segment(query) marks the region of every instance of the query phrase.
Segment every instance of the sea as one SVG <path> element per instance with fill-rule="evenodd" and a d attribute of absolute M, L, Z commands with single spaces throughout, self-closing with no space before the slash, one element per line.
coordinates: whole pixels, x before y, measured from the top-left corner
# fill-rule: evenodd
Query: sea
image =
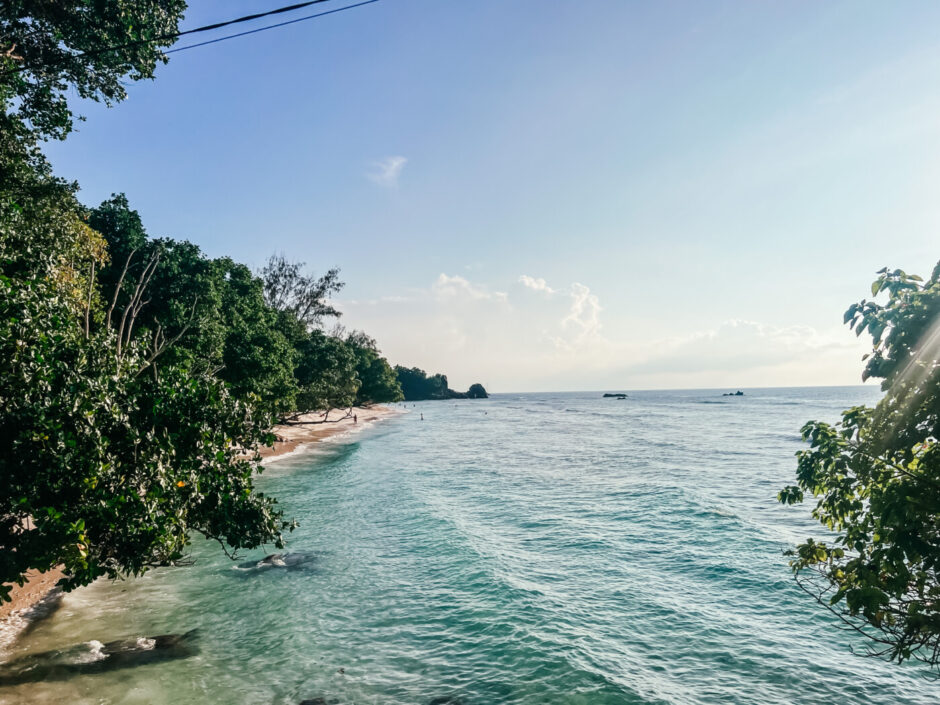
<path fill-rule="evenodd" d="M 627 399 L 603 398 L 601 393 L 494 394 L 490 399 L 398 404 L 399 413 L 357 433 L 328 441 L 270 463 L 258 486 L 301 523 L 279 556 L 270 547 L 229 559 L 216 544 L 194 538 L 193 565 L 155 570 L 140 578 L 114 583 L 104 580 L 66 595 L 53 615 L 36 622 L 1 656 L 0 703 L 135 705 L 327 705 L 703 705 L 707 704 L 936 705 L 940 687 L 920 665 L 888 663 L 865 654 L 867 644 L 797 587 L 783 552 L 808 537 L 825 538 L 827 532 L 810 517 L 811 505 L 785 507 L 776 502 L 777 491 L 794 480 L 801 425 L 809 419 L 836 421 L 842 409 L 879 399 L 877 386 L 742 390 L 628 391 Z"/>

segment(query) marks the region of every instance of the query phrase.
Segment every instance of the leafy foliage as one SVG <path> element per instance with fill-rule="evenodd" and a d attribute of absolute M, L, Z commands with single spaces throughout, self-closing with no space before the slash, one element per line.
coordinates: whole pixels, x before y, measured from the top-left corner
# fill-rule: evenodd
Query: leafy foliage
<path fill-rule="evenodd" d="M 346 337 L 346 344 L 351 350 L 355 359 L 355 370 L 359 383 L 355 403 L 361 406 L 375 403 L 396 402 L 404 398 L 396 373 L 385 358 L 381 356 L 375 340 L 360 331 L 355 331 Z"/>
<path fill-rule="evenodd" d="M 473 384 L 467 392 L 457 392 L 449 388 L 447 376 L 439 373 L 430 376 L 423 370 L 419 368 L 408 368 L 396 365 L 395 370 L 405 400 L 410 401 L 444 399 L 464 399 L 487 398 L 488 394 L 482 385 L 478 383 Z"/>
<path fill-rule="evenodd" d="M 297 370 L 297 380 L 300 387 L 296 407 L 297 415 L 312 411 L 328 411 L 335 408 L 347 408 L 354 404 L 359 384 L 355 369 L 355 357 L 351 349 L 339 338 L 325 334 L 321 331 L 312 331 L 299 346 L 299 360 Z"/>
<path fill-rule="evenodd" d="M 159 48 L 171 45 L 186 4 L 183 0 L 141 0 L 133 2 L 118 0 L 57 0 L 53 3 L 30 0 L 8 0 L 0 5 L 0 98 L 5 114 L 28 127 L 35 137 L 63 138 L 72 128 L 74 118 L 67 101 L 69 87 L 81 98 L 113 104 L 126 96 L 123 79 L 152 78 L 157 64 L 167 60 Z"/>
<path fill-rule="evenodd" d="M 3 190 L 0 218 L 0 441 L 6 450 L 0 461 L 0 582 L 22 582 L 25 571 L 64 565 L 66 588 L 88 583 L 99 575 L 138 574 L 151 566 L 178 561 L 192 531 L 236 548 L 282 542 L 282 531 L 293 526 L 284 521 L 272 500 L 253 491 L 253 476 L 262 469 L 253 449 L 272 440 L 267 431 L 272 419 L 231 394 L 226 385 L 210 373 L 180 362 L 162 364 L 148 336 L 132 336 L 133 318 L 105 318 L 102 296 L 96 296 L 95 275 L 107 262 L 105 240 L 88 226 L 69 186 L 40 171 L 26 169 L 17 187 Z M 133 296 L 124 309 L 136 307 Z"/>
<path fill-rule="evenodd" d="M 849 307 L 844 320 L 860 335 L 867 330 L 874 342 L 863 376 L 883 379 L 884 398 L 873 408 L 862 406 L 846 410 L 839 425 L 810 421 L 801 431 L 810 448 L 798 453 L 797 484 L 780 491 L 779 501 L 789 504 L 803 501 L 805 492 L 817 497 L 813 516 L 837 535 L 829 542 L 808 540 L 795 549 L 791 563 L 801 586 L 840 617 L 846 625 L 872 639 L 872 652 L 899 661 L 913 658 L 940 668 L 940 435 L 940 263 L 927 283 L 900 270 L 881 270 L 872 287 L 872 295 L 887 294 L 887 303 L 865 300 Z"/>
<path fill-rule="evenodd" d="M 423 370 L 418 367 L 408 368 L 396 365 L 395 369 L 405 400 L 412 401 L 447 398 L 448 383 L 446 375 L 437 374 L 430 376 Z"/>

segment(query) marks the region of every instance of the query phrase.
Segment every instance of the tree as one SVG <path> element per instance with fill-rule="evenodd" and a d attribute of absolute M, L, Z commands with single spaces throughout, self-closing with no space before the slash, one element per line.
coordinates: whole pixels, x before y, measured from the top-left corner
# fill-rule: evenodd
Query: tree
<path fill-rule="evenodd" d="M 26 571 L 64 565 L 66 589 L 87 583 L 102 575 L 138 574 L 150 567 L 179 561 L 193 531 L 236 549 L 282 543 L 282 532 L 294 525 L 284 521 L 273 500 L 253 490 L 253 477 L 262 469 L 254 449 L 273 440 L 267 430 L 272 420 L 237 398 L 209 370 L 178 362 L 163 363 L 155 339 L 135 333 L 134 322 L 145 300 L 144 273 L 133 287 L 122 281 L 119 293 L 127 315 L 109 316 L 95 276 L 107 265 L 106 241 L 89 226 L 70 186 L 51 177 L 40 162 L 24 162 L 15 149 L 4 150 L 0 158 L 15 167 L 16 179 L 2 181 L 0 192 L 0 343 L 0 475 L 0 583 L 22 582 Z M 1 585 L 0 599 L 9 598 L 10 585 Z"/>
<path fill-rule="evenodd" d="M 0 102 L 5 116 L 29 128 L 33 138 L 64 138 L 72 128 L 74 116 L 69 107 L 67 98 L 70 86 L 79 97 L 112 104 L 126 97 L 124 79 L 152 78 L 157 64 L 167 60 L 160 49 L 172 44 L 186 5 L 182 0 L 141 0 L 134 2 L 115 0 L 57 0 L 53 2 L 11 0 L 0 4 Z"/>
<path fill-rule="evenodd" d="M 328 303 L 329 297 L 341 290 L 344 285 L 339 279 L 339 270 L 335 268 L 328 270 L 326 274 L 318 278 L 311 275 L 301 274 L 305 263 L 290 263 L 283 256 L 273 255 L 262 270 L 265 300 L 275 310 L 285 312 L 305 326 L 308 330 L 319 327 L 325 317 L 339 317 L 341 313 Z"/>
<path fill-rule="evenodd" d="M 265 300 L 262 280 L 246 267 L 227 258 L 210 260 L 193 243 L 166 238 L 150 239 L 137 212 L 132 210 L 124 194 L 117 194 L 90 213 L 89 224 L 101 232 L 112 255 L 111 263 L 100 272 L 101 286 L 111 292 L 121 281 L 123 293 L 114 300 L 115 317 L 122 314 L 132 292 L 146 274 L 148 278 L 148 302 L 135 317 L 135 327 L 140 335 L 156 341 L 174 341 L 164 352 L 162 360 L 189 364 L 212 371 L 229 384 L 230 390 L 237 398 L 269 411 L 280 413 L 292 410 L 297 390 L 294 374 L 296 355 L 293 337 L 305 335 L 305 329 L 290 316 L 274 310 Z M 158 265 L 148 270 L 148 263 L 155 260 Z"/>
<path fill-rule="evenodd" d="M 396 374 L 385 358 L 381 356 L 375 340 L 361 331 L 354 331 L 346 337 L 345 342 L 354 355 L 356 375 L 360 381 L 355 401 L 357 405 L 401 401 L 404 397 Z"/>
<path fill-rule="evenodd" d="M 221 258 L 213 261 L 217 285 L 221 290 L 220 314 L 225 336 L 222 365 L 218 375 L 230 385 L 236 396 L 254 395 L 266 409 L 278 414 L 294 409 L 298 386 L 294 374 L 299 354 L 281 328 L 279 315 L 264 300 L 262 280 L 253 274 L 250 269 L 227 258 Z"/>
<path fill-rule="evenodd" d="M 862 378 L 883 378 L 884 398 L 873 408 L 861 406 L 846 410 L 837 425 L 812 420 L 803 427 L 802 435 L 811 447 L 798 453 L 797 484 L 780 491 L 779 500 L 787 504 L 800 503 L 809 492 L 817 499 L 812 515 L 837 535 L 827 542 L 809 539 L 790 553 L 798 584 L 836 615 L 849 627 L 870 639 L 870 652 L 899 662 L 913 658 L 940 669 L 940 440 L 940 263 L 927 283 L 900 270 L 881 270 L 872 287 L 872 296 L 887 293 L 886 303 L 863 300 L 847 309 L 844 320 L 860 335 L 867 330 L 874 343 Z"/>
<path fill-rule="evenodd" d="M 356 358 L 351 348 L 340 338 L 324 334 L 322 331 L 315 330 L 309 333 L 298 349 L 298 362 L 296 372 L 296 378 L 300 389 L 295 407 L 296 413 L 291 416 L 295 419 L 302 414 L 314 411 L 323 411 L 325 421 L 331 409 L 351 407 L 354 403 L 359 386 L 359 381 L 356 372 Z"/>

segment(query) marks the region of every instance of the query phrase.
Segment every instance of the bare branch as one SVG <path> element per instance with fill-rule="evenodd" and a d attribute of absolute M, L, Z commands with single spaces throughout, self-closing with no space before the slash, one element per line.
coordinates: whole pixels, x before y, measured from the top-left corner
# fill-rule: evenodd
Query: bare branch
<path fill-rule="evenodd" d="M 111 304 L 108 310 L 106 322 L 106 328 L 110 328 L 111 324 L 111 319 L 112 313 L 116 305 L 119 294 L 122 288 L 123 283 L 131 262 L 136 252 L 136 249 L 130 252 L 126 261 L 120 277 L 115 287 L 115 289 Z"/>
<path fill-rule="evenodd" d="M 89 338 L 90 332 L 90 312 L 95 276 L 95 262 L 93 258 L 90 265 L 89 283 L 84 318 L 84 332 L 86 340 Z"/>
<path fill-rule="evenodd" d="M 133 321 L 142 306 L 140 302 L 145 289 L 149 282 L 159 260 L 159 251 L 152 255 L 145 268 L 130 300 L 124 309 L 118 331 L 116 355 L 120 358 L 122 347 L 125 344 L 125 334 L 128 315 L 132 314 L 130 327 L 133 328 Z M 130 338 L 128 334 L 126 341 L 129 344 Z"/>
<path fill-rule="evenodd" d="M 162 324 L 159 324 L 154 336 L 154 346 L 151 354 L 137 372 L 139 374 L 152 364 L 166 349 L 175 345 L 190 328 L 194 320 L 199 299 L 199 296 L 195 296 L 188 320 L 178 333 L 172 338 L 167 340 L 163 332 Z"/>

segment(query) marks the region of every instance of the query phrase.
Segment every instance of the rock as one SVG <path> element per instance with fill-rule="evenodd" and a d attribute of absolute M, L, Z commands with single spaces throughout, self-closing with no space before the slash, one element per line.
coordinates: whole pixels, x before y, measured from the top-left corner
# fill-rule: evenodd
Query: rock
<path fill-rule="evenodd" d="M 317 559 L 313 552 L 301 551 L 296 552 L 278 553 L 271 554 L 258 561 L 248 561 L 241 563 L 236 567 L 241 570 L 257 572 L 273 568 L 280 568 L 289 570 L 293 570 L 308 567 Z"/>
<path fill-rule="evenodd" d="M 470 387 L 467 393 L 467 397 L 473 399 L 483 399 L 488 398 L 488 394 L 482 384 L 478 383 L 473 383 Z"/>
<path fill-rule="evenodd" d="M 462 698 L 458 696 L 439 696 L 431 699 L 428 703 L 428 705 L 466 705 L 466 701 Z"/>
<path fill-rule="evenodd" d="M 624 393 L 605 393 L 602 398 L 611 398 L 624 399 L 628 397 L 628 395 Z"/>
<path fill-rule="evenodd" d="M 60 680 L 87 673 L 100 673 L 163 661 L 190 657 L 199 652 L 195 644 L 196 629 L 182 634 L 169 634 L 120 640 L 104 643 L 94 640 L 65 649 L 49 651 L 25 656 L 0 666 L 0 685 L 14 685 L 33 682 Z"/>

